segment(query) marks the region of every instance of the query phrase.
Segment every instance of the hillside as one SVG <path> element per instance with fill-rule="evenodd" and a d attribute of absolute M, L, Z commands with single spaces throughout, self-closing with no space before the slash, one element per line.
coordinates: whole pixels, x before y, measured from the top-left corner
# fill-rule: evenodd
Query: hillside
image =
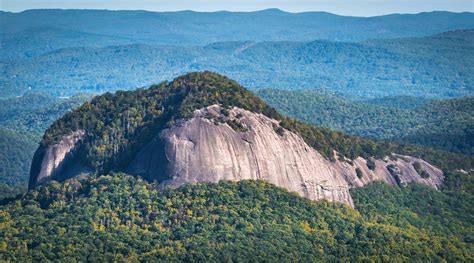
<path fill-rule="evenodd" d="M 19 132 L 2 128 L 0 128 L 0 185 L 18 186 L 25 190 L 28 181 L 30 165 L 35 150 L 38 144 L 38 138 L 31 134 L 26 132 Z"/>
<path fill-rule="evenodd" d="M 298 89 L 303 88 L 322 88 L 368 99 L 389 96 L 411 96 L 433 98 L 440 98 L 464 96 L 473 94 L 474 43 L 472 30 L 461 30 L 428 37 L 395 39 L 393 43 L 381 40 L 357 43 L 335 42 L 320 40 L 305 42 L 274 41 L 254 42 L 241 41 L 235 42 L 222 42 L 201 46 L 146 45 L 140 44 L 100 47 L 79 47 L 58 49 L 36 57 L 1 61 L 1 67 L 4 72 L 0 78 L 0 82 L 5 88 L 0 92 L 2 97 L 21 94 L 30 87 L 34 91 L 41 91 L 58 96 L 68 96 L 82 92 L 90 92 L 94 93 L 141 87 L 168 80 L 191 71 L 211 70 L 228 76 L 253 89 L 268 88 Z"/>
<path fill-rule="evenodd" d="M 474 135 L 474 97 L 468 97 L 438 101 L 427 102 L 423 99 L 411 98 L 405 98 L 390 102 L 390 98 L 381 99 L 364 102 L 352 101 L 326 91 L 320 90 L 290 91 L 270 89 L 256 91 L 257 95 L 284 114 L 312 124 L 344 132 L 348 134 L 371 138 L 418 144 L 470 155 L 474 155 L 474 145 L 472 139 Z M 416 105 L 409 109 L 407 104 Z M 404 101 L 400 107 L 400 100 Z"/>
<path fill-rule="evenodd" d="M 433 12 L 408 15 L 395 14 L 375 17 L 357 17 L 341 16 L 323 12 L 288 13 L 277 9 L 270 9 L 255 12 L 194 12 L 190 11 L 172 12 L 124 11 L 90 10 L 29 10 L 19 13 L 0 12 L 0 17 L 2 40 L 2 59 L 8 58 L 36 56 L 60 48 L 79 47 L 104 47 L 109 45 L 142 44 L 191 45 L 203 45 L 219 41 L 308 41 L 319 39 L 338 41 L 358 41 L 370 39 L 413 37 L 425 36 L 456 29 L 474 29 L 474 13 Z"/>
<path fill-rule="evenodd" d="M 229 182 L 216 184 L 193 184 L 176 189 L 158 190 L 158 186 L 120 173 L 107 176 L 71 181 L 62 184 L 54 183 L 30 192 L 22 198 L 0 207 L 0 259 L 4 261 L 40 261 L 60 259 L 68 261 L 203 261 L 213 262 L 230 261 L 361 261 L 366 260 L 381 261 L 396 260 L 443 261 L 473 261 L 473 246 L 470 240 L 474 232 L 472 204 L 472 197 L 457 193 L 445 194 L 420 186 L 401 188 L 377 184 L 358 189 L 354 194 L 358 211 L 346 207 L 325 202 L 313 202 L 266 183 L 258 181 Z"/>
<path fill-rule="evenodd" d="M 14 196 L 20 192 L 24 192 L 27 187 L 31 163 L 35 151 L 45 130 L 58 118 L 73 108 L 88 100 L 91 97 L 84 95 L 80 95 L 65 99 L 60 99 L 45 95 L 39 94 L 27 94 L 23 96 L 0 101 L 0 186 L 1 190 L 0 199 L 4 197 Z"/>
<path fill-rule="evenodd" d="M 355 101 L 365 102 L 365 104 L 387 107 L 391 108 L 412 109 L 422 106 L 435 100 L 423 97 L 405 96 L 391 96 L 389 97 L 383 97 L 365 100 L 357 100 Z M 338 96 L 342 96 L 344 98 L 343 94 L 338 94 Z"/>
<path fill-rule="evenodd" d="M 49 126 L 57 119 L 72 109 L 91 99 L 92 95 L 83 94 L 79 94 L 69 98 L 58 98 L 51 96 L 42 94 L 28 93 L 20 97 L 12 98 L 0 101 L 0 127 L 23 132 L 30 132 L 40 137 Z"/>

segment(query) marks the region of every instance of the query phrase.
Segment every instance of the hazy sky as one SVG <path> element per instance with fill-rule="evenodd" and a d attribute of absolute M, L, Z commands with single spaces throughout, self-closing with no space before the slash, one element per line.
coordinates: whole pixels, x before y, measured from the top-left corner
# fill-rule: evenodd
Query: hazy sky
<path fill-rule="evenodd" d="M 111 9 L 163 11 L 190 10 L 203 11 L 217 11 L 221 10 L 240 11 L 251 11 L 269 8 L 279 8 L 283 10 L 292 12 L 311 11 L 326 11 L 338 14 L 346 15 L 367 16 L 379 15 L 391 13 L 415 13 L 427 11 L 442 10 L 458 12 L 469 11 L 474 13 L 474 0 L 276 0 L 272 1 L 266 0 L 94 0 L 0 0 L 0 10 L 17 12 L 29 9 L 46 8 L 83 9 Z"/>

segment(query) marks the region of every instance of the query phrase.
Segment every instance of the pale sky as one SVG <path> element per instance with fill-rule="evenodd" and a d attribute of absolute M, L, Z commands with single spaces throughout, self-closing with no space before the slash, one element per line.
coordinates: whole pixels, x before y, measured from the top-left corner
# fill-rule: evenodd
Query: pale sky
<path fill-rule="evenodd" d="M 474 0 L 370 0 L 275 0 L 273 1 L 265 0 L 151 0 L 40 0 L 0 0 L 0 10 L 18 12 L 28 9 L 61 8 L 64 9 L 96 9 L 129 10 L 170 11 L 186 10 L 205 11 L 218 11 L 222 10 L 235 11 L 252 11 L 270 8 L 279 8 L 286 11 L 293 12 L 316 11 L 325 11 L 343 15 L 366 16 L 382 15 L 392 13 L 416 13 L 429 11 L 433 11 L 474 12 Z"/>

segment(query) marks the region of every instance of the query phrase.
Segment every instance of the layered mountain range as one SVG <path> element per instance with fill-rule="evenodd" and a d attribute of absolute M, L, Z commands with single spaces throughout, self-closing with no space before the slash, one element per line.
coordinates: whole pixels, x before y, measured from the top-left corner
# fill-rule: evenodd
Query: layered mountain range
<path fill-rule="evenodd" d="M 97 93 L 141 87 L 171 79 L 188 72 L 210 70 L 231 77 L 251 89 L 268 88 L 294 89 L 309 88 L 322 88 L 343 93 L 352 97 L 373 98 L 391 96 L 411 96 L 433 98 L 442 98 L 472 95 L 474 52 L 474 30 L 458 30 L 426 37 L 383 40 L 375 40 L 353 43 L 322 40 L 300 41 L 266 41 L 262 42 L 244 41 L 219 42 L 201 46 L 179 46 L 148 44 L 132 44 L 101 47 L 80 46 L 56 49 L 41 55 L 21 58 L 2 58 L 0 64 L 3 73 L 0 77 L 0 83 L 5 87 L 0 91 L 0 96 L 16 96 L 28 91 L 43 92 L 57 96 L 70 96 L 78 93 L 87 92 Z M 13 54 L 17 44 L 5 41 L 3 49 L 5 54 Z"/>
<path fill-rule="evenodd" d="M 288 13 L 278 9 L 270 9 L 252 12 L 195 12 L 191 11 L 167 12 L 93 10 L 73 10 L 43 9 L 41 10 L 28 10 L 20 13 L 0 12 L 1 32 L 6 40 L 5 46 L 18 46 L 7 56 L 32 56 L 61 48 L 83 46 L 95 47 L 136 43 L 148 44 L 195 45 L 207 44 L 219 41 L 279 41 L 283 40 L 304 41 L 319 39 L 342 41 L 358 41 L 372 39 L 425 36 L 456 29 L 474 28 L 473 13 L 431 12 L 415 14 L 394 14 L 372 17 L 364 17 L 342 16 L 325 12 Z"/>
<path fill-rule="evenodd" d="M 395 148 L 392 144 L 369 141 L 308 125 L 282 116 L 258 98 L 234 81 L 214 73 L 191 73 L 149 88 L 98 96 L 55 122 L 46 132 L 33 160 L 29 188 L 52 180 L 61 181 L 71 178 L 97 173 L 101 174 L 119 171 L 160 182 L 160 186 L 178 186 L 188 183 L 203 182 L 236 181 L 248 179 L 264 180 L 313 200 L 324 199 L 354 205 L 348 189 L 362 186 L 375 180 L 401 186 L 411 182 L 418 182 L 437 189 L 443 184 L 444 176 L 440 169 L 419 158 L 406 155 L 401 148 L 396 148 L 402 152 L 394 152 Z"/>

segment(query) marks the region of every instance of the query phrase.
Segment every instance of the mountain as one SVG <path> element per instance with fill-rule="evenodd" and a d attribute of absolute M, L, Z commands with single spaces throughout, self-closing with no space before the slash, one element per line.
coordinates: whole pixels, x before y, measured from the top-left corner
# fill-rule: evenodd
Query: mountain
<path fill-rule="evenodd" d="M 320 39 L 339 41 L 357 41 L 374 39 L 427 36 L 445 31 L 474 28 L 474 13 L 433 12 L 408 15 L 395 14 L 375 17 L 357 17 L 341 16 L 323 12 L 289 13 L 276 9 L 251 12 L 194 12 L 190 11 L 172 12 L 124 11 L 90 10 L 29 10 L 19 13 L 1 12 L 0 17 L 2 40 L 2 50 L 8 51 L 3 54 L 1 58 L 10 57 L 34 56 L 50 51 L 54 48 L 65 48 L 82 46 L 87 47 L 130 44 L 203 45 L 219 41 L 306 41 Z"/>
<path fill-rule="evenodd" d="M 293 91 L 270 89 L 257 90 L 257 95 L 284 114 L 294 117 L 306 122 L 336 130 L 352 135 L 410 143 L 420 144 L 441 149 L 470 155 L 474 155 L 474 143 L 472 139 L 474 135 L 474 97 L 467 97 L 428 102 L 426 99 L 413 97 L 388 98 L 366 101 L 350 101 L 343 96 L 322 90 L 305 90 Z"/>
<path fill-rule="evenodd" d="M 204 46 L 189 46 L 151 45 L 137 44 L 120 46 L 96 47 L 81 47 L 58 49 L 35 57 L 4 60 L 0 63 L 3 73 L 0 78 L 3 88 L 0 95 L 4 97 L 18 95 L 30 90 L 58 96 L 69 96 L 82 92 L 90 92 L 94 93 L 141 87 L 167 80 L 191 71 L 211 70 L 231 77 L 251 89 L 266 88 L 299 89 L 304 88 L 323 88 L 367 99 L 391 96 L 411 96 L 433 98 L 468 96 L 473 95 L 474 41 L 474 30 L 459 30 L 429 37 L 396 39 L 390 41 L 376 40 L 357 43 L 335 42 L 320 40 L 305 42 L 273 41 L 255 42 L 244 41 L 215 43 Z"/>
<path fill-rule="evenodd" d="M 134 91 L 119 91 L 98 96 L 60 118 L 47 129 L 33 159 L 29 192 L 14 197 L 18 192 L 5 193 L 7 198 L 0 201 L 0 256 L 2 261 L 43 261 L 59 259 L 69 261 L 204 261 L 210 262 L 235 261 L 386 261 L 392 259 L 430 261 L 469 261 L 474 258 L 471 237 L 474 232 L 471 159 L 462 156 L 418 147 L 365 140 L 309 125 L 282 116 L 256 96 L 229 78 L 212 72 L 188 73 L 171 81 Z M 433 165 L 417 157 L 429 160 Z"/>
<path fill-rule="evenodd" d="M 257 97 L 232 80 L 212 72 L 188 74 L 164 83 L 135 91 L 121 91 L 114 94 L 107 93 L 97 97 L 59 119 L 47 130 L 33 158 L 29 185 L 30 189 L 52 180 L 63 181 L 70 178 L 81 177 L 96 173 L 106 174 L 112 171 L 119 171 L 161 183 L 161 186 L 178 186 L 192 182 L 238 181 L 248 179 L 265 180 L 313 200 L 325 199 L 354 205 L 348 188 L 362 186 L 376 180 L 384 181 L 390 184 L 405 185 L 410 182 L 418 182 L 439 190 L 445 179 L 442 169 L 447 171 L 452 164 L 446 164 L 440 153 L 433 154 L 423 149 L 361 139 L 305 124 L 282 116 Z M 448 154 L 450 162 L 455 162 L 456 168 L 470 169 L 470 159 Z M 432 164 L 415 156 L 421 155 Z"/>
<path fill-rule="evenodd" d="M 166 12 L 83 10 L 30 10 L 20 13 L 0 12 L 0 262 L 345 262 L 474 262 L 474 100 L 474 13 L 433 12 L 408 15 L 395 14 L 376 17 L 346 17 L 323 12 L 289 13 L 274 8 L 255 12 Z"/>
<path fill-rule="evenodd" d="M 2 34 L 1 37 L 2 40 L 0 44 L 2 48 L 1 59 L 10 60 L 21 58 L 29 58 L 34 57 L 60 49 L 68 47 L 102 47 L 114 45 L 120 45 L 133 44 L 134 40 L 118 37 L 113 37 L 104 35 L 100 35 L 92 33 L 79 32 L 71 30 L 54 28 L 38 28 L 30 28 L 23 31 L 7 34 Z"/>
<path fill-rule="evenodd" d="M 192 262 L 253 261 L 383 261 L 393 259 L 405 261 L 473 261 L 472 238 L 474 231 L 472 197 L 459 192 L 445 193 L 418 185 L 410 185 L 404 188 L 392 187 L 379 183 L 351 190 L 358 211 L 342 205 L 311 201 L 261 181 L 221 182 L 217 184 L 202 183 L 187 185 L 177 189 L 159 190 L 159 185 L 121 174 L 72 180 L 63 184 L 55 183 L 31 191 L 23 197 L 0 207 L 0 257 L 5 261 L 43 261 L 60 259 L 67 261 L 158 261 L 163 262 L 188 261 Z"/>

